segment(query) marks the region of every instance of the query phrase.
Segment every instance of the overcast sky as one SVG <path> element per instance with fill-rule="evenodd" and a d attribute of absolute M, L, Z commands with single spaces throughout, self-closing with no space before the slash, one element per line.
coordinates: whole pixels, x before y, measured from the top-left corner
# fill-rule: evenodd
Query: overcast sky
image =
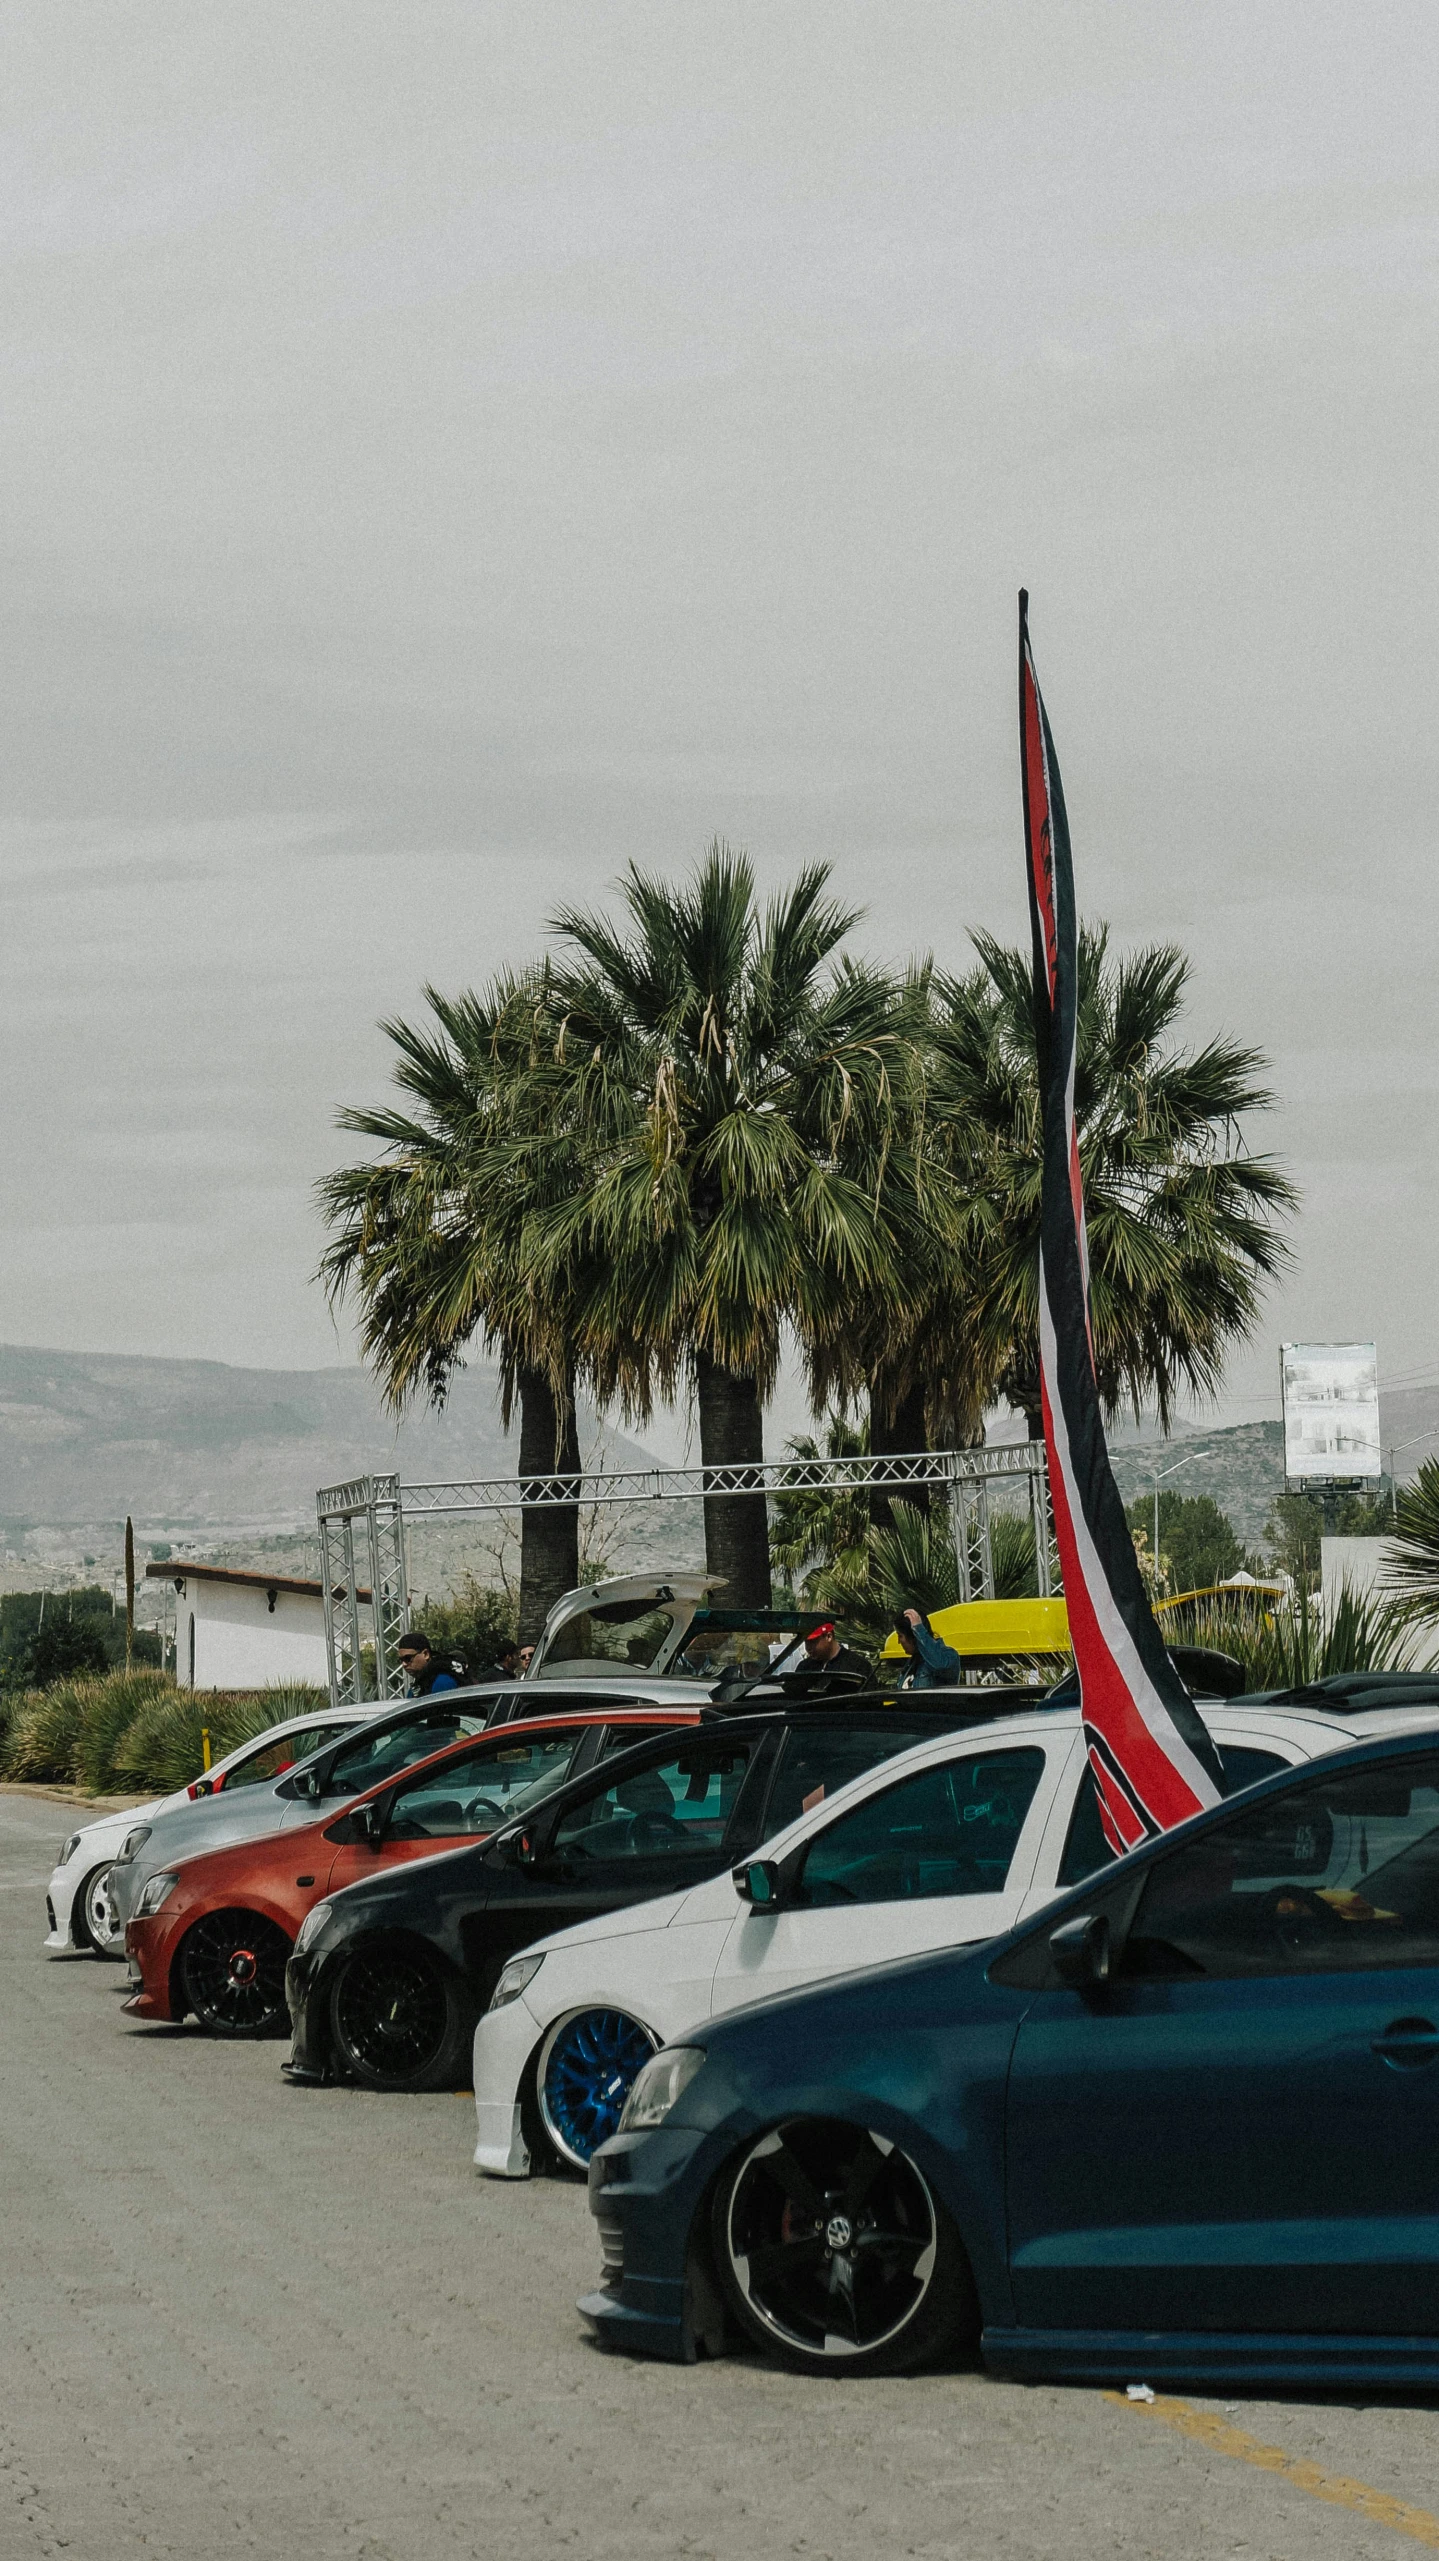
<path fill-rule="evenodd" d="M 1383 1378 L 1436 1374 L 1435 431 L 1439 20 L 1431 6 L 817 5 L 515 0 L 506 7 L 27 2 L 0 25 L 0 233 L 4 296 L 0 829 L 5 891 L 0 1337 L 14 1341 L 302 1366 L 350 1356 L 309 1277 L 320 1245 L 309 1186 L 340 1154 L 335 1107 L 384 1090 L 383 1016 L 532 954 L 559 899 L 601 899 L 627 856 L 679 871 L 716 831 L 748 846 L 767 883 L 826 852 L 875 952 L 965 962 L 969 926 L 1026 934 L 1014 701 L 1014 591 L 1023 582 L 1067 789 L 1082 911 L 1193 953 L 1192 1030 L 1262 1043 L 1281 1099 L 1264 1135 L 1303 1187 L 1294 1271 L 1230 1376 L 1229 1419 L 1276 1411 L 1280 1336 L 1376 1336 Z"/>

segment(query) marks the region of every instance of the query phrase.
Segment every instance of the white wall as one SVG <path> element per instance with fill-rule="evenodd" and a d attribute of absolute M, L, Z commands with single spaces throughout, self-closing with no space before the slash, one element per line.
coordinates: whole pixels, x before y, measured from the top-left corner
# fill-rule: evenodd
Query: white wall
<path fill-rule="evenodd" d="M 1345 1582 L 1355 1594 L 1366 1593 L 1386 1580 L 1384 1570 L 1389 1541 L 1383 1538 L 1334 1536 L 1321 1538 L 1321 1573 L 1323 1602 L 1327 1611 L 1335 1605 Z"/>
<path fill-rule="evenodd" d="M 272 1613 L 264 1587 L 220 1583 L 191 1575 L 177 1596 L 176 1679 L 182 1687 L 190 1681 L 189 1622 L 194 1620 L 194 1686 L 198 1689 L 250 1689 L 281 1681 L 303 1681 L 327 1688 L 328 1670 L 321 1597 L 277 1590 Z"/>

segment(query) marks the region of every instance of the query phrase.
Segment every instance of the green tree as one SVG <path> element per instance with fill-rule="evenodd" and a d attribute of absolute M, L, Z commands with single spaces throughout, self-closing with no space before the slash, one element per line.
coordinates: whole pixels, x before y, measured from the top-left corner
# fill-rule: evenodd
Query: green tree
<path fill-rule="evenodd" d="M 865 1490 L 803 1488 L 774 1496 L 771 1505 L 770 1556 L 775 1576 L 799 1592 L 816 1571 L 832 1569 L 841 1558 L 863 1558 L 871 1519 Z M 869 1454 L 869 1431 L 840 1416 L 830 1416 L 821 1441 L 803 1434 L 787 1441 L 787 1455 L 803 1460 L 851 1458 Z"/>
<path fill-rule="evenodd" d="M 529 1268 L 542 1299 L 563 1275 L 575 1311 L 578 1356 L 599 1385 L 642 1421 L 656 1395 L 692 1387 L 705 1465 L 762 1459 L 762 1409 L 773 1387 L 786 1322 L 811 1344 L 837 1337 L 857 1291 L 900 1293 L 894 1253 L 875 1194 L 852 1168 L 876 1162 L 893 1120 L 893 1082 L 908 1066 L 892 977 L 839 955 L 856 916 L 827 898 L 828 865 L 811 865 L 761 912 L 748 859 L 716 843 L 683 887 L 629 869 L 621 886 L 628 932 L 595 915 L 567 908 L 555 921 L 570 948 L 547 979 L 552 1040 L 542 1074 L 564 1128 L 584 1133 L 584 1180 L 540 1210 L 528 1231 Z M 705 1497 L 706 1560 L 736 1603 L 762 1603 L 769 1595 L 768 1529 L 763 1497 L 717 1494 Z"/>
<path fill-rule="evenodd" d="M 1169 1588 L 1175 1593 L 1206 1589 L 1243 1568 L 1246 1557 L 1229 1518 L 1210 1496 L 1183 1496 L 1171 1489 L 1161 1488 L 1159 1498 L 1159 1546 L 1161 1558 L 1167 1562 Z M 1125 1510 L 1131 1529 L 1152 1541 L 1154 1520 L 1153 1495 L 1137 1497 Z"/>
<path fill-rule="evenodd" d="M 1269 1159 L 1250 1154 L 1236 1135 L 1240 1118 L 1269 1107 L 1260 1052 L 1225 1040 L 1184 1051 L 1174 1038 L 1190 969 L 1173 947 L 1148 947 L 1112 960 L 1105 928 L 1080 929 L 1075 1100 L 1088 1232 L 1095 1367 L 1105 1412 L 1151 1406 L 1167 1428 L 1177 1393 L 1208 1394 L 1218 1385 L 1226 1351 L 1254 1328 L 1263 1283 L 1286 1259 L 1277 1224 L 1294 1205 L 1293 1189 Z M 1031 956 L 976 935 L 980 967 L 964 978 L 935 980 L 931 1114 L 970 1203 L 975 1302 L 969 1311 L 978 1407 L 1000 1394 L 1027 1416 L 1032 1438 L 1042 1433 L 1038 1376 L 1037 1283 L 1042 1161 Z"/>
<path fill-rule="evenodd" d="M 422 1028 L 395 1021 L 384 1026 L 397 1055 L 394 1075 L 406 1107 L 346 1110 L 339 1125 L 381 1146 L 381 1157 L 331 1174 L 318 1189 L 330 1236 L 319 1270 L 333 1302 L 353 1291 L 360 1304 L 362 1349 L 397 1412 L 417 1393 L 442 1406 L 451 1376 L 476 1337 L 499 1361 L 505 1422 L 519 1409 L 519 1475 L 537 1481 L 578 1472 L 573 1332 L 562 1261 L 552 1258 L 543 1289 L 524 1260 L 526 1226 L 547 1199 L 570 1192 L 584 1179 L 559 1116 L 560 1094 L 534 1072 L 548 1021 L 544 973 L 499 977 L 486 992 L 450 999 L 426 990 L 433 1023 Z M 578 1509 L 563 1505 L 521 1512 L 520 1634 L 526 1642 L 537 1636 L 552 1603 L 578 1580 Z"/>
<path fill-rule="evenodd" d="M 1264 1535 L 1271 1569 L 1291 1575 L 1298 1584 L 1316 1585 L 1322 1568 L 1321 1541 L 1326 1536 L 1387 1538 L 1395 1527 L 1390 1498 L 1382 1489 L 1376 1496 L 1353 1493 L 1326 1496 L 1316 1492 L 1287 1492 L 1276 1498 Z"/>

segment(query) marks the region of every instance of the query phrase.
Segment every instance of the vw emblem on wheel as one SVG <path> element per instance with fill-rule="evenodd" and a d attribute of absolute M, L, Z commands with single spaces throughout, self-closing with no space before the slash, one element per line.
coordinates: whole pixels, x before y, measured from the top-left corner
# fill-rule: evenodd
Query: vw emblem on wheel
<path fill-rule="evenodd" d="M 843 2252 L 849 2248 L 853 2238 L 853 2228 L 849 2217 L 838 2213 L 830 2217 L 825 2230 L 826 2247 L 833 2252 Z"/>

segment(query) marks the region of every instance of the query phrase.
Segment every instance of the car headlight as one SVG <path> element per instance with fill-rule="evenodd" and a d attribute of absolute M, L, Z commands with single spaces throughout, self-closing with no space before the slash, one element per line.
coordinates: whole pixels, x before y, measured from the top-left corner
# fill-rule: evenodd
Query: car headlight
<path fill-rule="evenodd" d="M 59 1854 L 57 1865 L 65 1867 L 79 1846 L 82 1835 L 77 1831 L 66 1839 Z"/>
<path fill-rule="evenodd" d="M 176 1872 L 162 1872 L 151 1877 L 145 1885 L 138 1907 L 137 1917 L 151 1917 L 159 1911 L 177 1886 L 179 1880 Z"/>
<path fill-rule="evenodd" d="M 707 2059 L 703 2048 L 680 2046 L 664 2049 L 643 2066 L 632 2086 L 618 2125 L 621 2132 L 650 2129 L 662 2123 Z"/>
<path fill-rule="evenodd" d="M 502 1971 L 489 2005 L 491 2012 L 510 2004 L 523 1993 L 543 1963 L 545 1956 L 541 1953 L 524 1955 L 511 1960 Z"/>
<path fill-rule="evenodd" d="M 133 1828 L 125 1837 L 118 1853 L 116 1863 L 127 1863 L 132 1861 L 149 1838 L 153 1827 L 146 1823 Z"/>
<path fill-rule="evenodd" d="M 321 1932 L 331 1916 L 333 1905 L 328 1901 L 322 1900 L 311 1909 L 302 1922 L 295 1943 L 294 1954 L 301 1955 Z"/>

